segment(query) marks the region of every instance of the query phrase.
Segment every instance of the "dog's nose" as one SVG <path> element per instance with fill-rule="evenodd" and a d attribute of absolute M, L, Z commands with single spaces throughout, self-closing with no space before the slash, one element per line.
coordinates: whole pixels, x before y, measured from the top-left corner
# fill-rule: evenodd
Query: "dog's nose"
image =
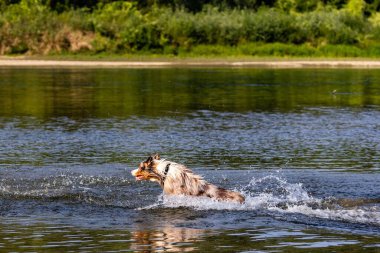
<path fill-rule="evenodd" d="M 136 176 L 138 169 L 134 169 L 136 170 L 132 170 L 131 173 L 133 176 Z"/>

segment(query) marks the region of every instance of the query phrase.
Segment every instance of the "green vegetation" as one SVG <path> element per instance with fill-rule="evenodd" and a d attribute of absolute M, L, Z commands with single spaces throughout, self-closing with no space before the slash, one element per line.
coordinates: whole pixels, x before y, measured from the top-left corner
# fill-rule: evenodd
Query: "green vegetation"
<path fill-rule="evenodd" d="M 265 1 L 261 0 L 207 1 L 185 1 L 167 0 L 153 1 L 149 0 L 136 2 L 126 1 L 96 0 L 89 1 L 59 0 L 0 0 L 0 55 L 24 54 L 31 55 L 72 54 L 154 54 L 172 56 L 259 56 L 334 57 L 380 57 L 380 0 L 311 0 L 307 1 L 297 0 L 279 0 Z"/>

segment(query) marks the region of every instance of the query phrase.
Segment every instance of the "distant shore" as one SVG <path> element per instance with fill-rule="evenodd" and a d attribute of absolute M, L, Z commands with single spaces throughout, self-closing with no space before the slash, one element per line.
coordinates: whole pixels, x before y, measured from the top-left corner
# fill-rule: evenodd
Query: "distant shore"
<path fill-rule="evenodd" d="M 275 60 L 268 59 L 262 60 L 224 60 L 220 59 L 212 60 L 181 59 L 165 60 L 145 60 L 141 61 L 137 60 L 57 60 L 40 60 L 30 59 L 8 58 L 0 58 L 0 67 L 48 67 L 52 68 L 61 67 L 108 68 L 151 68 L 174 67 L 227 67 L 278 68 L 360 68 L 380 68 L 380 60 L 281 60 L 283 59 Z"/>

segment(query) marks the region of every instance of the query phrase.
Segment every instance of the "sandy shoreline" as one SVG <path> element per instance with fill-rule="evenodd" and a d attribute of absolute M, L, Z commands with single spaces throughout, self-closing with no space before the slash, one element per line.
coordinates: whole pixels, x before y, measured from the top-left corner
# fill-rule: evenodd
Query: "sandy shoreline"
<path fill-rule="evenodd" d="M 380 60 L 268 60 L 246 61 L 237 61 L 229 60 L 225 61 L 221 60 L 197 60 L 147 61 L 89 61 L 67 60 L 38 60 L 16 59 L 0 59 L 0 67 L 71 67 L 105 68 L 150 68 L 173 67 L 252 67 L 275 68 L 380 68 Z"/>

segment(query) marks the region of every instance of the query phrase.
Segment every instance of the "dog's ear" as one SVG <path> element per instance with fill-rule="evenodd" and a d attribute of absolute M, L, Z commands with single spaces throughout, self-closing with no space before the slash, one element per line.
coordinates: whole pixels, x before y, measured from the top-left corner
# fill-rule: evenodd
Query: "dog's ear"
<path fill-rule="evenodd" d="M 153 157 L 151 156 L 149 156 L 145 162 L 145 163 L 149 164 L 153 161 Z"/>
<path fill-rule="evenodd" d="M 154 161 L 152 160 L 160 160 L 160 158 L 159 154 L 156 154 L 149 156 L 145 162 L 146 164 L 150 164 Z"/>

